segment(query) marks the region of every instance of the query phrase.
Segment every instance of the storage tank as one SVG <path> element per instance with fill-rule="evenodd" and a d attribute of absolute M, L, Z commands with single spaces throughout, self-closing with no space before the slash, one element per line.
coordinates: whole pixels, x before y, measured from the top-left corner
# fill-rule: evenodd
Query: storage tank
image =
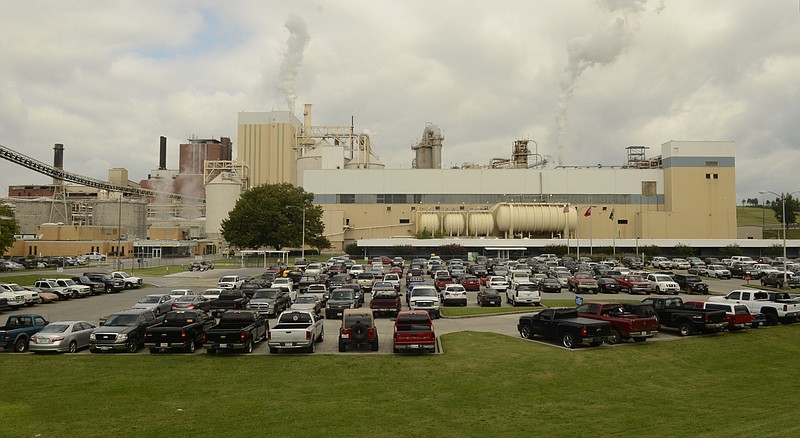
<path fill-rule="evenodd" d="M 491 213 L 485 212 L 487 213 L 475 213 L 470 215 L 468 221 L 468 231 L 469 235 L 478 236 L 487 236 L 493 233 L 495 223 L 494 222 L 494 218 Z"/>
<path fill-rule="evenodd" d="M 241 181 L 233 172 L 222 172 L 216 178 L 206 185 L 206 235 L 210 238 L 221 238 L 221 222 L 228 217 L 229 212 L 233 209 L 241 194 Z"/>
<path fill-rule="evenodd" d="M 465 218 L 463 214 L 454 213 L 450 213 L 445 216 L 444 221 L 444 233 L 451 236 L 454 235 L 459 236 L 464 234 L 465 228 Z"/>
<path fill-rule="evenodd" d="M 432 213 L 424 213 L 420 216 L 418 230 L 421 231 L 427 231 L 433 235 L 440 230 L 440 226 L 439 215 Z"/>
<path fill-rule="evenodd" d="M 498 229 L 502 232 L 532 232 L 562 232 L 569 226 L 568 230 L 574 230 L 577 225 L 577 213 L 571 208 L 568 213 L 563 213 L 564 206 L 545 204 L 500 204 L 495 210 L 495 217 Z"/>

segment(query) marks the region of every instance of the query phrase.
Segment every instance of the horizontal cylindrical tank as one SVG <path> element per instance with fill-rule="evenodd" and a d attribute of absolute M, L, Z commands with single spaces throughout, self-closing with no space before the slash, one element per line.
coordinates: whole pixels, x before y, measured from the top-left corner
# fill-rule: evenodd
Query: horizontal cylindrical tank
<path fill-rule="evenodd" d="M 445 216 L 444 221 L 444 230 L 445 234 L 458 236 L 464 234 L 465 230 L 465 218 L 463 214 L 454 213 L 450 213 Z"/>
<path fill-rule="evenodd" d="M 438 214 L 425 213 L 420 216 L 419 223 L 419 231 L 426 231 L 432 234 L 437 233 L 440 229 L 440 222 Z"/>
<path fill-rule="evenodd" d="M 474 213 L 469 216 L 468 225 L 468 231 L 469 235 L 482 236 L 487 236 L 491 234 L 494 228 L 495 223 L 494 218 L 489 212 L 485 213 Z"/>
<path fill-rule="evenodd" d="M 572 208 L 565 214 L 563 206 L 544 204 L 501 204 L 495 211 L 497 227 L 502 232 L 558 232 L 566 229 L 571 230 L 577 228 L 577 214 Z"/>

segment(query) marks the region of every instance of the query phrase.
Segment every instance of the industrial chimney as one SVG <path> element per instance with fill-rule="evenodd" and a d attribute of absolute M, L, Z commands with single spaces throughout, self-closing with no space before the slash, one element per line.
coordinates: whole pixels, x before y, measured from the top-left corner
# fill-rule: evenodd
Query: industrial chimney
<path fill-rule="evenodd" d="M 166 148 L 167 144 L 165 136 L 160 136 L 160 148 L 159 161 L 159 165 L 158 170 L 166 170 L 166 155 L 167 153 Z"/>
<path fill-rule="evenodd" d="M 54 144 L 54 156 L 53 167 L 62 171 L 63 171 L 63 154 L 64 148 L 63 144 Z M 53 185 L 58 185 L 62 184 L 63 179 L 54 177 L 53 180 Z"/>

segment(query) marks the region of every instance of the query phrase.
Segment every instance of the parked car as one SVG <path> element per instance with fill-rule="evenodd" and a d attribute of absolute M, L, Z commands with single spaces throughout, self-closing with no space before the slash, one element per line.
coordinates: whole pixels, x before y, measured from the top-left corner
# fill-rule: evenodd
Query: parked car
<path fill-rule="evenodd" d="M 197 310 L 205 312 L 210 312 L 211 301 L 202 295 L 183 295 L 172 302 L 172 310 Z"/>
<path fill-rule="evenodd" d="M 51 322 L 30 338 L 30 351 L 34 353 L 51 352 L 65 352 L 74 353 L 81 349 L 89 346 L 89 338 L 92 331 L 96 327 L 91 323 L 84 321 L 60 321 L 58 322 Z"/>
<path fill-rule="evenodd" d="M 357 302 L 351 289 L 340 288 L 332 291 L 330 297 L 326 303 L 325 317 L 329 319 L 332 318 L 341 318 L 345 309 L 351 309 L 359 307 L 356 303 Z"/>
<path fill-rule="evenodd" d="M 540 280 L 537 286 L 540 292 L 559 293 L 561 292 L 561 284 L 558 280 L 554 278 L 548 277 L 549 278 L 544 278 Z"/>
<path fill-rule="evenodd" d="M 393 338 L 393 353 L 399 353 L 402 351 L 435 352 L 437 342 L 433 323 L 428 312 L 419 310 L 401 311 L 395 320 Z"/>
<path fill-rule="evenodd" d="M 620 290 L 620 286 L 614 278 L 608 277 L 601 277 L 597 279 L 598 289 L 599 293 L 612 293 L 617 294 Z"/>
<path fill-rule="evenodd" d="M 86 276 L 76 276 L 71 279 L 77 284 L 87 286 L 89 287 L 93 295 L 97 295 L 105 291 L 105 284 L 100 281 L 94 281 L 90 279 Z"/>
<path fill-rule="evenodd" d="M 223 292 L 223 289 L 217 288 L 211 288 L 203 291 L 202 296 L 210 301 L 212 301 L 218 299 L 220 294 Z"/>
<path fill-rule="evenodd" d="M 761 285 L 764 286 L 769 286 L 781 289 L 784 289 L 784 278 L 786 281 L 786 286 L 793 289 L 800 287 L 800 278 L 793 273 L 789 272 L 771 272 L 760 279 Z"/>
<path fill-rule="evenodd" d="M 458 284 L 447 284 L 441 291 L 441 297 L 440 295 L 441 304 L 446 306 L 450 304 L 453 304 L 461 306 L 467 306 L 467 298 L 466 289 L 462 285 Z"/>
<path fill-rule="evenodd" d="M 683 303 L 685 307 L 690 308 L 716 310 L 721 310 L 726 312 L 727 326 L 726 328 L 730 331 L 745 329 L 752 326 L 754 319 L 746 306 L 739 304 L 715 302 L 701 301 L 687 301 Z"/>
<path fill-rule="evenodd" d="M 345 352 L 348 346 L 354 345 L 358 347 L 369 344 L 371 351 L 378 351 L 379 347 L 378 331 L 375 322 L 373 311 L 369 309 L 347 309 L 343 311 L 342 320 L 342 324 L 340 327 L 338 341 L 338 352 Z"/>
<path fill-rule="evenodd" d="M 630 312 L 626 310 L 624 305 L 620 303 L 605 303 L 593 302 L 591 303 L 585 303 L 577 307 L 578 316 L 599 320 L 608 321 L 611 325 L 611 331 L 608 342 L 612 344 L 616 344 L 628 339 L 632 339 L 636 342 L 644 342 L 649 338 L 658 335 L 659 322 L 654 309 L 649 313 L 637 312 Z"/>
<path fill-rule="evenodd" d="M 277 324 L 269 331 L 268 338 L 268 345 L 270 354 L 275 354 L 282 350 L 302 350 L 309 353 L 314 353 L 318 342 L 322 342 L 324 338 L 324 323 L 320 316 L 312 311 L 302 310 L 287 310 L 279 315 Z"/>
<path fill-rule="evenodd" d="M 240 276 L 236 275 L 232 275 L 230 276 L 224 276 L 219 279 L 217 287 L 223 289 L 235 289 L 239 288 L 244 284 L 244 280 Z"/>
<path fill-rule="evenodd" d="M 523 339 L 532 339 L 537 335 L 545 338 L 559 340 L 565 348 L 574 348 L 578 345 L 586 345 L 597 346 L 608 340 L 611 334 L 611 326 L 609 322 L 578 317 L 576 308 L 547 308 L 536 314 L 520 316 L 517 329 Z"/>
<path fill-rule="evenodd" d="M 502 307 L 502 298 L 501 294 L 497 290 L 489 288 L 485 288 L 477 293 L 477 302 L 479 306 L 483 307 L 488 305 Z"/>
<path fill-rule="evenodd" d="M 213 317 L 215 317 L 229 310 L 242 310 L 247 308 L 250 299 L 240 290 L 234 289 L 223 289 L 223 290 L 216 299 L 211 302 L 210 310 Z"/>
<path fill-rule="evenodd" d="M 249 308 L 260 312 L 268 317 L 276 317 L 291 307 L 291 301 L 288 294 L 281 289 L 269 288 L 267 289 L 259 289 L 254 292 L 252 297 L 249 302 Z"/>
<path fill-rule="evenodd" d="M 399 294 L 390 284 L 389 288 L 374 288 L 371 300 L 369 306 L 374 315 L 383 314 L 387 314 L 396 316 L 401 310 L 401 299 Z"/>
<path fill-rule="evenodd" d="M 751 313 L 763 313 L 766 319 L 768 325 L 775 325 L 779 322 L 786 324 L 796 322 L 800 314 L 800 304 L 792 300 L 771 301 L 769 293 L 765 291 L 746 289 L 735 290 L 723 297 L 714 296 L 709 298 L 708 301 L 721 302 L 730 302 L 747 306 Z"/>
<path fill-rule="evenodd" d="M 433 318 L 440 318 L 440 302 L 438 294 L 434 286 L 424 284 L 415 286 L 407 296 L 409 308 L 412 310 L 424 310 L 430 313 Z"/>
<path fill-rule="evenodd" d="M 573 276 L 568 278 L 567 283 L 568 290 L 577 293 L 582 293 L 587 292 L 595 294 L 599 293 L 599 286 L 597 281 L 592 274 L 585 272 L 577 272 Z"/>
<path fill-rule="evenodd" d="M 30 338 L 37 333 L 49 323 L 43 316 L 35 314 L 15 314 L 8 317 L 4 326 L 0 327 L 0 345 L 5 349 L 20 353 L 28 351 Z"/>
<path fill-rule="evenodd" d="M 129 274 L 125 272 L 119 271 L 115 271 L 110 274 L 113 278 L 123 280 L 124 288 L 129 289 L 140 288 L 143 284 L 143 279 Z"/>
<path fill-rule="evenodd" d="M 247 310 L 228 310 L 220 316 L 219 323 L 208 329 L 203 338 L 203 346 L 209 354 L 215 354 L 220 351 L 252 353 L 254 344 L 268 339 L 269 333 L 269 326 L 267 318 L 255 311 Z"/>
<path fill-rule="evenodd" d="M 26 289 L 15 283 L 0 283 L 0 291 L 16 296 L 21 297 L 25 306 L 31 307 L 39 303 L 40 300 L 37 292 Z M 55 285 L 51 285 L 60 291 L 61 293 L 62 289 Z M 66 295 L 67 300 L 71 295 Z M 63 293 L 58 296 L 62 297 Z M 8 302 L 12 304 L 12 301 Z"/>
<path fill-rule="evenodd" d="M 125 289 L 124 283 L 122 280 L 113 278 L 109 274 L 105 273 L 97 272 L 84 272 L 83 276 L 87 277 L 90 281 L 104 283 L 104 289 L 106 293 L 119 292 Z"/>
<path fill-rule="evenodd" d="M 677 297 L 649 297 L 642 301 L 642 303 L 652 305 L 656 312 L 661 326 L 675 328 L 677 328 L 681 336 L 688 336 L 697 333 L 718 331 L 724 329 L 727 325 L 727 321 L 725 312 L 716 310 L 708 310 L 702 309 L 686 308 L 681 298 Z"/>
<path fill-rule="evenodd" d="M 724 265 L 718 264 L 707 265 L 707 272 L 710 277 L 714 277 L 720 279 L 728 279 L 732 278 L 731 271 L 727 269 Z"/>
<path fill-rule="evenodd" d="M 298 295 L 297 299 L 292 303 L 290 309 L 293 310 L 300 310 L 311 311 L 318 315 L 321 315 L 322 305 L 320 299 L 316 295 L 310 294 L 301 294 L 303 295 Z"/>
<path fill-rule="evenodd" d="M 147 309 L 152 310 L 155 315 L 158 316 L 169 312 L 172 308 L 173 298 L 168 294 L 151 294 L 143 297 L 132 307 L 135 309 Z"/>
<path fill-rule="evenodd" d="M 708 288 L 708 284 L 702 281 L 698 275 L 686 274 L 676 274 L 674 277 L 675 282 L 679 285 L 680 289 L 690 294 L 700 293 L 701 294 L 707 294 L 709 290 Z"/>
<path fill-rule="evenodd" d="M 656 273 L 652 273 L 647 275 L 646 279 L 649 283 L 649 291 L 657 293 L 655 294 L 670 293 L 677 296 L 680 291 L 680 286 L 673 279 L 670 275 Z"/>

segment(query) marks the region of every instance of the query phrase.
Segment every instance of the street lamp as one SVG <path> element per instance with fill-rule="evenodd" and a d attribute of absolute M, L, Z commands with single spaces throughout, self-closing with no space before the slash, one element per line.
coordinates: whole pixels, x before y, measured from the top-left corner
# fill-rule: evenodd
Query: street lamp
<path fill-rule="evenodd" d="M 786 287 L 787 283 L 787 269 L 786 265 L 787 259 L 787 250 L 786 237 L 787 229 L 786 210 L 785 206 L 786 198 L 792 195 L 800 192 L 798 191 L 780 195 L 772 191 L 759 191 L 760 194 L 765 194 L 767 193 L 772 194 L 779 198 L 782 204 L 782 216 L 783 238 L 783 279 L 782 288 Z"/>
<path fill-rule="evenodd" d="M 306 219 L 305 221 L 306 215 L 306 208 L 305 204 L 301 205 L 303 206 L 291 205 L 286 206 L 286 208 L 300 208 L 302 211 L 302 233 L 301 254 L 301 258 L 305 259 L 305 235 Z"/>

